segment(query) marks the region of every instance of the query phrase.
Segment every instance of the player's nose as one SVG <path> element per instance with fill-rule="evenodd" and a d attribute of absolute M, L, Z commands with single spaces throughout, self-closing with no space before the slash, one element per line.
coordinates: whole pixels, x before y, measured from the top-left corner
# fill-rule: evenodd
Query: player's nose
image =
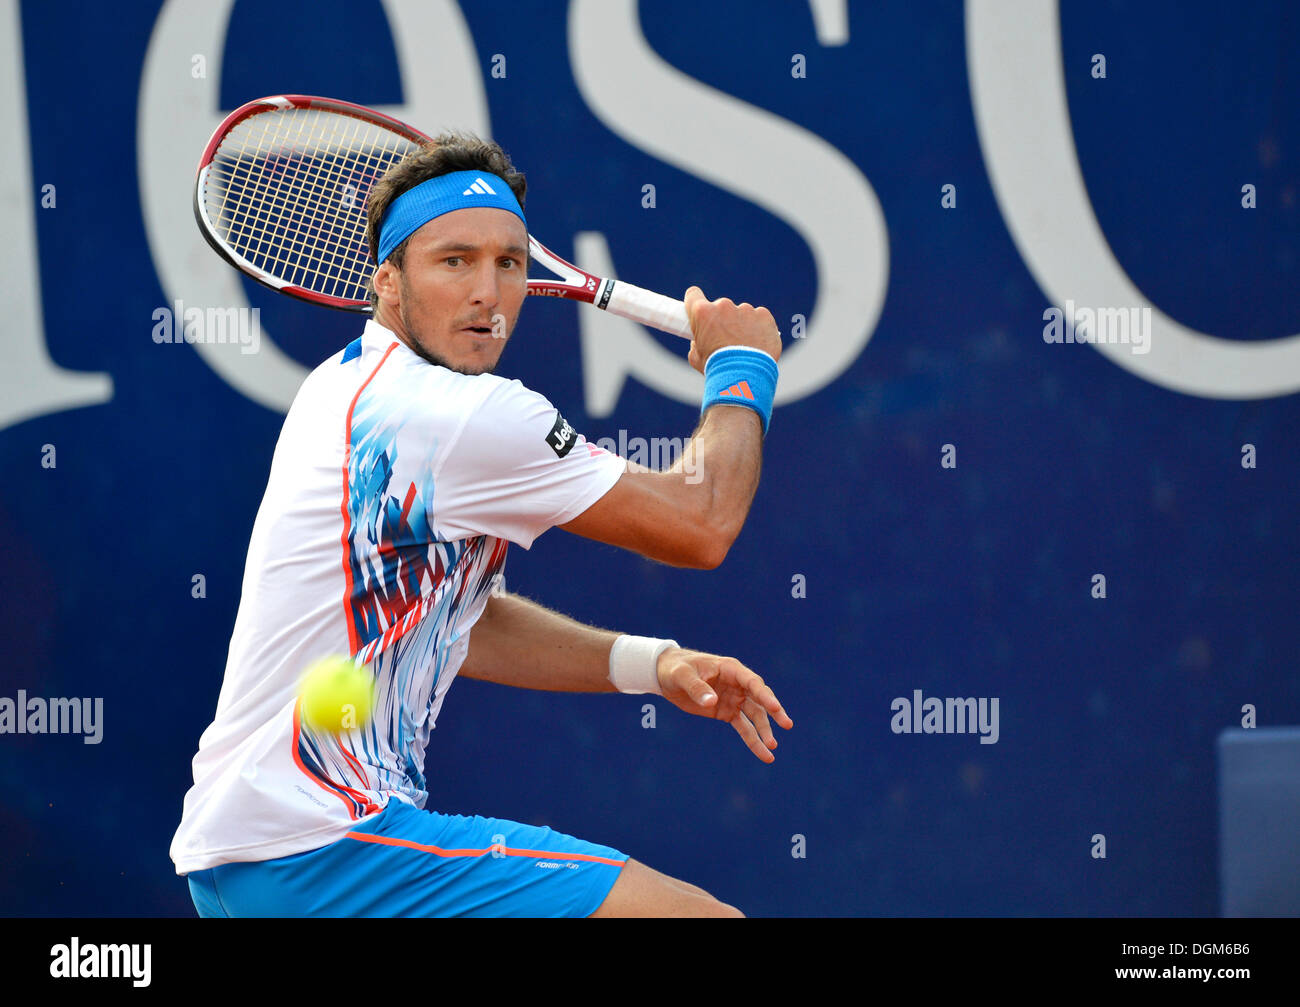
<path fill-rule="evenodd" d="M 480 304 L 489 308 L 495 308 L 500 298 L 500 278 L 494 263 L 482 263 L 476 268 L 471 293 L 471 299 L 473 303 Z"/>

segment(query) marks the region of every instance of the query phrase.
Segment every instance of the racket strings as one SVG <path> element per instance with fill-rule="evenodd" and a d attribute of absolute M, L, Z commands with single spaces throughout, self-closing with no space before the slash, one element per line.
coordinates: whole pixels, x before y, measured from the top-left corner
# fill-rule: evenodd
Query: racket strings
<path fill-rule="evenodd" d="M 283 197 L 283 205 L 297 209 L 304 198 L 318 207 L 316 216 L 307 220 L 307 240 L 297 240 L 289 249 L 299 256 L 299 272 L 290 279 L 298 285 L 305 285 L 306 274 L 313 271 L 323 281 L 334 280 L 320 291 L 332 295 L 338 281 L 364 285 L 364 262 L 357 263 L 358 228 L 344 230 L 337 210 L 355 199 L 356 186 L 348 194 L 346 178 L 353 177 L 349 165 L 350 151 L 341 159 L 313 151 L 311 155 L 291 159 L 280 174 L 281 186 L 273 195 L 277 198 Z M 355 145 L 360 122 L 355 120 L 350 135 L 341 138 L 347 145 Z M 318 193 L 335 192 L 335 199 L 317 200 Z M 361 217 L 357 214 L 354 218 L 360 227 Z M 321 251 L 322 247 L 332 253 L 327 256 Z"/>
<path fill-rule="evenodd" d="M 236 192 L 237 219 L 227 218 L 232 237 L 256 256 L 273 260 L 265 265 L 275 267 L 283 279 L 290 281 L 303 279 L 285 268 L 290 265 L 314 266 L 318 272 L 338 258 L 341 248 L 336 227 L 333 246 L 320 246 L 320 239 L 330 223 L 322 218 L 325 209 L 336 201 L 309 191 L 310 183 L 322 184 L 321 172 L 303 172 L 303 164 L 320 159 L 319 145 L 303 135 L 308 126 L 304 116 L 297 116 L 297 135 L 289 135 L 275 123 L 264 123 L 255 148 L 248 157 L 249 139 L 246 135 L 225 180 Z M 303 196 L 315 196 L 315 218 L 304 216 Z M 265 148 L 268 137 L 274 140 L 271 155 Z M 318 245 L 313 256 L 309 247 Z M 281 248 L 289 254 L 276 255 Z"/>
<path fill-rule="evenodd" d="M 246 178 L 237 197 L 244 225 L 231 230 L 257 257 L 268 260 L 258 264 L 288 282 L 329 293 L 335 292 L 341 281 L 361 287 L 369 270 L 362 242 L 363 222 L 349 232 L 342 229 L 341 212 L 363 195 L 357 185 L 347 191 L 352 179 L 363 183 L 382 162 L 372 161 L 359 166 L 354 156 L 337 157 L 340 137 L 335 136 L 332 143 L 321 143 L 321 137 L 306 135 L 310 126 L 303 115 L 297 117 L 298 132 L 290 137 L 281 136 L 271 149 L 280 153 L 267 157 L 264 137 L 260 138 L 252 162 L 262 169 L 255 178 Z M 347 145 L 356 146 L 358 120 L 351 120 L 349 134 L 341 138 Z M 302 213 L 303 209 L 314 209 L 314 216 Z"/>
<path fill-rule="evenodd" d="M 202 204 L 208 228 L 249 273 L 275 286 L 292 286 L 352 306 L 364 306 L 368 300 L 368 282 L 374 270 L 366 237 L 366 204 L 372 185 L 392 167 L 422 146 L 422 141 L 367 118 L 331 109 L 294 107 L 263 109 L 238 121 L 222 138 L 203 175 Z M 528 293 L 595 301 L 599 280 L 559 258 L 530 236 L 529 262 L 554 274 L 551 278 L 528 278 Z"/>
<path fill-rule="evenodd" d="M 345 138 L 350 150 L 344 158 L 313 157 L 301 159 L 295 167 L 308 166 L 302 173 L 303 186 L 294 191 L 295 198 L 304 194 L 309 198 L 313 192 L 333 190 L 343 194 L 341 198 L 326 201 L 317 220 L 317 237 L 324 239 L 339 259 L 341 268 L 352 264 L 352 282 L 359 282 L 362 287 L 370 270 L 368 245 L 365 241 L 364 201 L 371 185 L 398 158 L 395 149 L 381 148 L 374 128 L 353 117 L 350 132 Z M 364 191 L 349 178 L 362 183 L 369 179 Z M 366 126 L 367 132 L 361 135 L 361 126 Z"/>
<path fill-rule="evenodd" d="M 326 111 L 295 109 L 264 113 L 250 117 L 225 139 L 213 160 L 205 196 L 210 218 L 229 244 L 256 267 L 282 281 L 329 296 L 362 301 L 372 268 L 365 236 L 365 201 L 373 182 L 417 147 L 412 140 L 354 117 Z"/>
<path fill-rule="evenodd" d="M 284 188 L 304 190 L 305 184 L 299 164 L 279 159 L 256 179 L 233 171 L 223 180 L 235 198 L 233 206 L 227 198 L 224 225 L 227 240 L 258 267 L 284 281 L 306 286 L 320 285 L 324 277 L 338 278 L 349 264 L 347 251 L 336 235 L 334 245 L 322 239 L 328 234 L 328 225 L 321 216 L 307 217 L 290 201 L 294 196 Z M 358 267 L 351 263 L 354 274 Z"/>

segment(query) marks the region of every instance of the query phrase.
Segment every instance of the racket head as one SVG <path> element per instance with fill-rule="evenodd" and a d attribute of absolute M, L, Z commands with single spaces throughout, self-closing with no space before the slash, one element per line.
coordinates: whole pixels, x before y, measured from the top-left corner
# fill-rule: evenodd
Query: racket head
<path fill-rule="evenodd" d="M 353 103 L 318 96 L 282 95 L 254 100 L 235 110 L 218 126 L 205 149 L 196 174 L 193 212 L 206 241 L 222 258 L 263 285 L 290 296 L 329 307 L 364 313 L 370 312 L 367 283 L 374 270 L 366 237 L 366 201 L 371 187 L 389 168 L 432 141 L 429 137 L 397 119 Z"/>
<path fill-rule="evenodd" d="M 281 293 L 324 306 L 363 313 L 371 312 L 367 283 L 375 268 L 366 239 L 366 203 L 372 185 L 395 164 L 431 142 L 431 138 L 397 119 L 353 103 L 319 96 L 277 95 L 250 101 L 227 116 L 214 132 L 202 156 L 196 176 L 193 212 L 206 241 L 222 258 L 258 282 Z M 613 282 L 590 274 L 555 254 L 530 235 L 530 259 L 557 274 L 555 278 L 529 279 L 527 293 L 597 303 L 602 294 L 607 301 Z"/>

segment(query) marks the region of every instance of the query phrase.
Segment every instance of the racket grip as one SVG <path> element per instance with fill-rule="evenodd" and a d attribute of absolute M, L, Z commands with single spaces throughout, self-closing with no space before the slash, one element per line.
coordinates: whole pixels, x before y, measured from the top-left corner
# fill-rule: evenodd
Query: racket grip
<path fill-rule="evenodd" d="M 613 288 L 604 309 L 617 315 L 687 339 L 692 339 L 693 335 L 683 302 L 622 281 L 613 281 Z"/>

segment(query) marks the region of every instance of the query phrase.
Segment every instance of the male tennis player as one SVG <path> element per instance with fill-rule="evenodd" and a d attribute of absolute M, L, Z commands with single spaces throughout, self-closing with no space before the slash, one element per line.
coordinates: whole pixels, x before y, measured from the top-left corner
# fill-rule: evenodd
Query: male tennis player
<path fill-rule="evenodd" d="M 423 762 L 430 730 L 456 675 L 533 689 L 660 694 L 686 712 L 729 722 L 760 760 L 773 761 L 770 717 L 787 729 L 793 724 L 763 679 L 735 659 L 692 651 L 671 641 L 612 633 L 586 626 L 499 589 L 509 542 L 526 548 L 553 525 L 678 566 L 717 567 L 741 529 L 755 491 L 782 346 L 769 311 L 686 292 L 694 336 L 689 360 L 707 376 L 702 420 L 687 450 L 693 465 L 652 473 L 586 442 L 542 395 L 492 374 L 526 295 L 525 181 L 497 145 L 450 133 L 397 166 L 375 186 L 368 205 L 374 314 L 360 337 L 309 375 L 287 415 L 250 542 L 242 595 L 215 720 L 203 734 L 171 854 L 202 916 L 742 915 L 702 890 L 656 871 L 617 851 L 538 826 L 424 811 L 429 797 Z M 349 654 L 373 672 L 378 700 L 373 721 L 336 737 L 303 723 L 295 687 L 306 665 L 329 654 Z"/>

